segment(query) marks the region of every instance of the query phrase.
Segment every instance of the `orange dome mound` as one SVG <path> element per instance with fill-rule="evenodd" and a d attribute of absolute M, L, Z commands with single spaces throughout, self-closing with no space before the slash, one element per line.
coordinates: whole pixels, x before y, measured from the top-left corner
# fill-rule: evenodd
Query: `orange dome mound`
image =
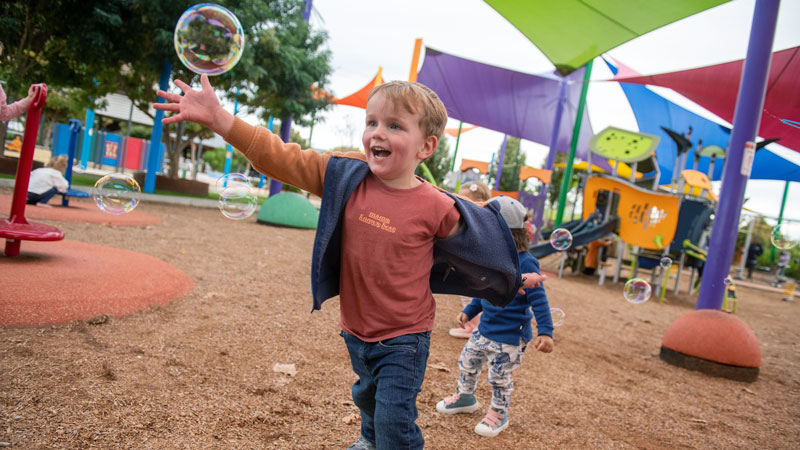
<path fill-rule="evenodd" d="M 693 370 L 697 370 L 713 375 L 745 381 L 754 381 L 758 374 L 758 370 L 761 364 L 761 352 L 759 342 L 752 329 L 736 316 L 721 311 L 704 309 L 706 310 L 696 310 L 679 317 L 668 327 L 662 340 L 661 357 L 666 362 Z"/>

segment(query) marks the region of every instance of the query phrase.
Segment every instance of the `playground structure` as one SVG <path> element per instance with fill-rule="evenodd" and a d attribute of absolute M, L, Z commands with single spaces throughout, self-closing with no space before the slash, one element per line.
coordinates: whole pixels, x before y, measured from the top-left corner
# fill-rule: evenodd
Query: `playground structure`
<path fill-rule="evenodd" d="M 532 178 L 537 180 L 543 185 L 549 184 L 551 180 L 552 171 L 548 170 L 534 168 L 527 166 L 521 166 L 519 175 L 520 189 L 516 191 L 503 191 L 492 189 L 492 197 L 503 195 L 519 201 L 528 209 L 534 209 L 538 207 L 546 200 L 546 194 L 542 188 L 537 194 L 533 194 L 526 192 L 520 188 Z M 490 169 L 490 163 L 486 162 L 468 159 L 463 159 L 459 168 L 460 174 L 472 170 L 477 170 L 480 174 L 488 176 Z"/>
<path fill-rule="evenodd" d="M 29 107 L 24 136 L 18 164 L 10 216 L 0 221 L 0 237 L 6 238 L 5 253 L 6 257 L 15 257 L 19 255 L 22 240 L 37 241 L 57 241 L 63 239 L 64 235 L 62 231 L 56 227 L 50 225 L 34 222 L 28 222 L 25 217 L 25 212 L 28 187 L 33 159 L 33 155 L 41 114 L 47 95 L 46 85 L 38 85 L 34 87 L 35 95 Z"/>

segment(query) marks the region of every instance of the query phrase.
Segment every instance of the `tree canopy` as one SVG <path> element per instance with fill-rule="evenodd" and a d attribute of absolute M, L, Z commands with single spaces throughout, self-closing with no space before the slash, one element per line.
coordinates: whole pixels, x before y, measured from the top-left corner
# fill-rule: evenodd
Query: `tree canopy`
<path fill-rule="evenodd" d="M 69 91 L 68 97 L 72 111 L 95 107 L 101 96 L 119 91 L 133 100 L 138 109 L 148 114 L 149 107 L 156 99 L 155 91 L 165 60 L 172 64 L 172 79 L 181 79 L 189 83 L 199 77 L 180 63 L 173 44 L 174 29 L 180 15 L 196 2 L 187 0 L 63 0 L 56 2 L 41 0 L 14 0 L 0 3 L 0 40 L 6 49 L 0 58 L 0 77 L 8 81 L 8 91 L 23 94 L 31 83 L 46 82 L 51 91 Z M 212 79 L 212 84 L 229 99 L 237 99 L 240 104 L 266 121 L 269 116 L 282 117 L 291 115 L 299 124 L 307 124 L 313 112 L 328 107 L 327 99 L 315 96 L 311 86 L 324 90 L 331 72 L 329 51 L 323 47 L 327 36 L 325 32 L 313 30 L 301 17 L 305 2 L 301 0 L 224 0 L 217 2 L 232 11 L 240 21 L 246 36 L 244 54 L 233 69 Z M 164 134 L 168 141 L 169 132 L 165 126 Z M 65 109 L 63 102 L 59 102 L 60 111 Z M 182 148 L 176 148 L 173 153 L 180 154 Z"/>

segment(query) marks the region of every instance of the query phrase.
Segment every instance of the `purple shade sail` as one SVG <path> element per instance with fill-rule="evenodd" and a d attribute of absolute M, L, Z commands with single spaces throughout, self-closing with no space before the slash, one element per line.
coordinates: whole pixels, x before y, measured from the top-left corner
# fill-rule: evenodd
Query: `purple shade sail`
<path fill-rule="evenodd" d="M 554 74 L 536 75 L 522 73 L 461 58 L 426 47 L 426 55 L 417 80 L 435 91 L 446 106 L 449 117 L 547 146 L 550 142 L 558 102 L 560 77 Z M 563 110 L 563 115 L 555 150 L 564 153 L 568 153 L 578 107 L 583 75 L 583 68 L 567 76 L 566 99 Z M 586 111 L 583 118 L 576 156 L 586 161 L 588 153 L 588 142 L 593 133 Z M 593 156 L 592 163 L 610 171 L 609 162 Z"/>

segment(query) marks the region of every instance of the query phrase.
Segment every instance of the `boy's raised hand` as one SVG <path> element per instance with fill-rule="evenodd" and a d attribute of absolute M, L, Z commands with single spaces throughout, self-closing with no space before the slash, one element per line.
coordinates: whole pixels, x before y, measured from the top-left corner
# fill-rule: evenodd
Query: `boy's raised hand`
<path fill-rule="evenodd" d="M 183 91 L 184 96 L 159 90 L 156 95 L 165 99 L 168 103 L 154 103 L 153 108 L 176 113 L 163 119 L 161 123 L 166 124 L 176 123 L 182 121 L 191 121 L 205 126 L 223 137 L 227 135 L 233 125 L 234 117 L 222 108 L 207 75 L 203 74 L 201 78 L 201 91 L 195 90 L 181 80 L 175 80 L 175 84 Z"/>

